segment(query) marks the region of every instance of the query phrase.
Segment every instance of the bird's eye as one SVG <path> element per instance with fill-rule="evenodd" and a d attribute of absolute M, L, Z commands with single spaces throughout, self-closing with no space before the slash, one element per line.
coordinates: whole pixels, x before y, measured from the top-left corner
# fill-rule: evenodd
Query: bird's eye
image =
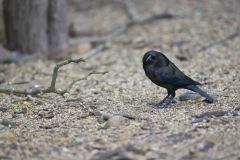
<path fill-rule="evenodd" d="M 146 60 L 146 62 L 150 63 L 155 61 L 156 60 L 156 56 L 154 55 L 149 55 Z"/>

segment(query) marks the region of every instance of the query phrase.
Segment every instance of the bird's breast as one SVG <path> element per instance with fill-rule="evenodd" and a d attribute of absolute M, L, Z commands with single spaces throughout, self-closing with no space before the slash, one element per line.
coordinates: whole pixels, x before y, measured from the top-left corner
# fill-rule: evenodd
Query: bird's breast
<path fill-rule="evenodd" d="M 144 69 L 145 71 L 146 76 L 153 82 L 156 84 L 159 83 L 161 83 L 161 77 L 159 77 L 159 74 L 153 66 L 149 66 Z"/>
<path fill-rule="evenodd" d="M 151 80 L 153 79 L 155 74 L 154 73 L 154 67 L 151 65 L 149 66 L 144 67 L 144 70 L 147 77 Z"/>
<path fill-rule="evenodd" d="M 153 66 L 149 66 L 144 68 L 146 76 L 155 84 L 164 88 L 168 89 L 172 89 L 172 85 L 168 84 L 165 83 L 167 82 L 163 80 L 164 78 L 159 75 L 161 75 L 160 72 L 161 72 L 158 68 L 158 70 Z"/>

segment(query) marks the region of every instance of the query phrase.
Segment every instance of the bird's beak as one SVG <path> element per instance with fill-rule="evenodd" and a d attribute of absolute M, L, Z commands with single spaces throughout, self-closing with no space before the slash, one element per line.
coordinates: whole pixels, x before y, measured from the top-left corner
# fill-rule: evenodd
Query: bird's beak
<path fill-rule="evenodd" d="M 149 55 L 146 60 L 146 62 L 153 60 L 152 59 L 151 55 Z"/>

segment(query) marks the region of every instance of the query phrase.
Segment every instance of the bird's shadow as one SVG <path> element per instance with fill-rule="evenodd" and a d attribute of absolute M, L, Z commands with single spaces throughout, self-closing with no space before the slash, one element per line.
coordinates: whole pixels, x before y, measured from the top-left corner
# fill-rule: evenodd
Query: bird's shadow
<path fill-rule="evenodd" d="M 170 104 L 166 105 L 161 104 L 161 103 L 156 101 L 152 102 L 148 102 L 147 105 L 151 106 L 153 108 L 158 109 L 162 109 L 174 107 L 172 106 L 178 102 L 176 100 L 172 100 L 172 102 Z M 209 101 L 205 99 L 201 101 L 208 104 L 214 103 Z"/>
<path fill-rule="evenodd" d="M 174 99 L 170 104 L 166 105 L 159 103 L 161 102 L 155 102 L 157 101 L 153 102 L 148 102 L 147 104 L 152 107 L 156 109 L 161 109 L 168 108 L 172 107 L 172 105 L 177 103 Z"/>

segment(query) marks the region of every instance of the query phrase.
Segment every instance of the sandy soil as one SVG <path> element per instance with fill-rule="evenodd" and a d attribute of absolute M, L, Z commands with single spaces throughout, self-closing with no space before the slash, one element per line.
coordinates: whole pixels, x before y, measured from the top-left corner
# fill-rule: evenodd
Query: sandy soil
<path fill-rule="evenodd" d="M 78 82 L 71 91 L 63 97 L 55 94 L 47 94 L 28 100 L 24 97 L 4 94 L 0 94 L 0 159 L 94 159 L 98 160 L 113 159 L 145 160 L 162 159 L 240 159 L 240 153 L 240 63 L 240 36 L 236 35 L 240 22 L 240 0 L 191 1 L 187 0 L 179 1 L 172 0 L 168 1 L 141 1 L 133 0 L 131 4 L 136 15 L 140 18 L 167 11 L 180 16 L 170 20 L 158 20 L 148 24 L 133 26 L 125 33 L 116 37 L 106 50 L 102 51 L 84 63 L 68 65 L 61 70 L 58 82 L 58 88 L 64 88 L 72 79 L 81 77 L 93 70 L 109 72 L 104 75 L 93 75 L 85 81 Z M 144 74 L 141 61 L 144 53 L 152 48 L 163 52 L 180 68 L 189 76 L 205 84 L 203 87 L 216 99 L 213 104 L 204 103 L 201 99 L 186 101 L 179 101 L 179 95 L 186 91 L 182 90 L 177 91 L 176 102 L 167 108 L 154 108 L 150 103 L 159 101 L 166 95 L 166 91 L 151 83 Z M 0 86 L 22 88 L 36 84 L 49 85 L 51 77 L 51 69 L 55 62 L 39 60 L 22 64 L 0 64 L 0 78 L 5 81 Z M 92 24 L 89 28 L 99 35 L 109 33 L 124 22 L 126 18 L 122 10 L 107 3 L 99 8 L 93 7 L 88 10 L 79 11 L 79 9 L 71 10 L 70 16 L 75 16 L 74 22 L 81 24 Z M 94 19 L 98 16 L 105 17 L 102 24 L 98 21 L 89 21 L 89 17 L 82 16 L 83 12 Z M 23 85 L 10 84 L 24 81 L 31 82 Z M 87 32 L 87 27 L 83 27 L 82 32 Z M 207 45 L 210 48 L 204 49 Z M 81 19 L 77 19 L 78 14 Z"/>

